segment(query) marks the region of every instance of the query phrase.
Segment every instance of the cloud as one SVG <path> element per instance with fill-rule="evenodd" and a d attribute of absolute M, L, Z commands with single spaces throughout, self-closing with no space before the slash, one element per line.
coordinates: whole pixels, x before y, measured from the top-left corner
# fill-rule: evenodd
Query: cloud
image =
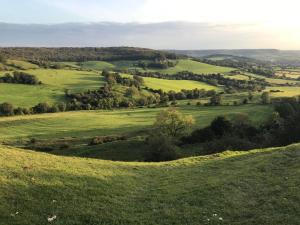
<path fill-rule="evenodd" d="M 153 23 L 148 24 L 128 23 L 94 23 L 88 24 L 84 23 L 80 23 L 53 25 L 26 25 L 0 24 L 1 35 L 0 36 L 0 46 L 47 46 L 51 47 L 64 46 L 80 47 L 85 46 L 103 46 L 126 46 L 145 47 L 159 49 L 228 49 L 251 48 L 268 48 L 291 49 L 300 49 L 300 45 L 299 41 L 300 35 L 291 29 L 282 30 L 255 24 L 230 24 L 171 22 Z M 290 35 L 293 31 L 295 35 Z"/>
<path fill-rule="evenodd" d="M 139 20 L 135 15 L 136 13 L 143 4 L 143 1 L 133 0 L 129 0 L 125 1 L 117 0 L 103 1 L 105 0 L 91 0 L 87 1 L 79 0 L 42 0 L 46 4 L 57 7 L 57 8 L 62 9 L 68 12 L 78 16 L 88 22 L 94 22 L 107 21 L 122 22 L 120 21 L 126 22 L 135 20 Z"/>

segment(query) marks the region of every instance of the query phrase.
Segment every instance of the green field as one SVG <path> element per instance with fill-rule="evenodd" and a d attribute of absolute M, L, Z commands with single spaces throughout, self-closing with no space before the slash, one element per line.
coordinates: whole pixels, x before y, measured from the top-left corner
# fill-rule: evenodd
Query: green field
<path fill-rule="evenodd" d="M 7 60 L 6 64 L 10 66 L 14 67 L 18 69 L 26 70 L 31 69 L 37 69 L 40 67 L 36 65 L 25 61 L 17 60 Z"/>
<path fill-rule="evenodd" d="M 0 84 L 0 102 L 9 102 L 16 106 L 31 107 L 36 104 L 41 102 L 56 103 L 64 99 L 64 90 L 69 89 L 71 93 L 76 93 L 88 90 L 98 89 L 100 87 L 104 85 L 104 81 L 100 74 L 96 72 L 92 72 L 71 70 L 40 69 L 35 69 L 33 70 L 26 70 L 27 73 L 37 76 L 39 80 L 44 84 L 40 85 L 33 85 L 11 84 Z"/>
<path fill-rule="evenodd" d="M 222 154 L 203 157 L 190 158 L 166 163 L 126 163 L 57 156 L 0 146 L 0 224 L 27 225 L 37 224 L 86 225 L 105 224 L 109 225 L 126 224 L 130 225 L 135 224 L 147 225 L 162 224 L 182 225 L 217 224 L 235 225 L 282 224 L 295 225 L 299 224 L 300 216 L 298 212 L 300 200 L 300 144 L 288 147 L 240 152 L 226 152 Z M 50 224 L 47 219 L 56 216 L 55 220 Z"/>
<path fill-rule="evenodd" d="M 72 70 L 66 70 L 44 69 L 38 69 L 36 70 L 27 70 L 26 72 L 33 75 L 37 76 L 40 81 L 44 84 L 58 88 L 63 89 L 68 89 L 72 92 L 78 92 L 83 91 L 89 89 L 96 89 L 104 85 L 104 81 L 100 74 L 96 72 L 92 72 Z"/>
<path fill-rule="evenodd" d="M 150 69 L 147 71 L 154 71 L 167 74 L 175 74 L 179 72 L 185 71 L 189 71 L 194 73 L 201 74 L 221 73 L 227 73 L 231 71 L 236 70 L 234 68 L 222 67 L 211 65 L 195 61 L 188 59 L 184 60 L 179 60 L 178 64 L 174 67 L 171 67 L 167 69 Z"/>
<path fill-rule="evenodd" d="M 214 90 L 218 91 L 223 89 L 222 88 L 207 84 L 207 83 L 195 81 L 185 80 L 170 80 L 155 78 L 147 77 L 143 77 L 144 82 L 144 86 L 157 90 L 161 89 L 164 91 L 180 91 L 183 89 L 189 90 L 196 89 Z M 133 77 L 132 75 L 124 74 L 121 75 L 124 77 Z"/>
<path fill-rule="evenodd" d="M 137 61 L 126 60 L 109 62 L 99 61 L 89 61 L 82 64 L 82 67 L 85 69 L 98 70 L 109 69 L 137 69 L 141 71 L 146 71 L 159 72 L 167 74 L 173 74 L 184 71 L 189 71 L 195 73 L 203 74 L 216 73 L 227 73 L 236 69 L 232 68 L 224 67 L 221 67 L 207 64 L 195 61 L 188 59 L 180 59 L 182 60 L 178 60 L 178 64 L 174 67 L 171 67 L 167 69 L 151 69 L 143 70 L 135 65 L 139 62 Z M 147 60 L 143 60 L 143 61 L 148 62 Z"/>
<path fill-rule="evenodd" d="M 266 91 L 277 90 L 275 91 L 279 90 L 281 92 L 272 92 L 271 95 L 273 97 L 290 97 L 299 96 L 300 94 L 300 87 L 287 87 L 289 86 L 285 87 L 284 86 L 282 87 L 267 87 Z"/>
<path fill-rule="evenodd" d="M 162 108 L 154 109 L 133 109 L 110 111 L 84 111 L 25 116 L 5 117 L 0 118 L 0 138 L 3 140 L 16 140 L 24 138 L 50 138 L 73 137 L 93 137 L 99 135 L 104 135 L 125 134 L 147 129 L 153 124 L 155 116 Z M 208 125 L 216 116 L 223 115 L 227 115 L 232 118 L 238 113 L 248 113 L 254 124 L 265 121 L 272 112 L 272 108 L 268 106 L 252 105 L 246 105 L 242 106 L 228 106 L 210 107 L 188 106 L 183 106 L 180 110 L 185 114 L 194 116 L 197 122 L 196 127 L 203 127 Z"/>
<path fill-rule="evenodd" d="M 161 89 L 165 91 L 179 91 L 183 89 L 190 90 L 198 88 L 198 89 L 213 90 L 217 90 L 215 91 L 222 90 L 220 87 L 213 86 L 205 83 L 203 82 L 192 81 L 186 80 L 168 80 L 153 78 L 144 78 L 145 83 L 145 87 L 146 86 L 153 89 Z"/>
<path fill-rule="evenodd" d="M 111 69 L 115 68 L 116 67 L 112 64 L 107 62 L 101 61 L 86 61 L 88 62 L 84 62 L 77 65 L 79 65 L 84 69 L 98 70 L 100 71 L 106 69 L 110 70 Z"/>
<path fill-rule="evenodd" d="M 0 103 L 7 102 L 11 103 L 15 106 L 22 107 L 31 107 L 41 102 L 56 103 L 64 100 L 64 91 L 60 89 L 54 87 L 50 87 L 45 85 L 33 85 L 11 84 L 6 84 L 0 83 Z"/>

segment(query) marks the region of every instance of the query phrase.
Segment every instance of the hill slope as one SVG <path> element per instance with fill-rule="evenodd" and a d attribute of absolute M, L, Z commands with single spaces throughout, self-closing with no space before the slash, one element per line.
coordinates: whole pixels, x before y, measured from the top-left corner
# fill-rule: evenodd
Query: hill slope
<path fill-rule="evenodd" d="M 57 216 L 52 224 L 74 225 L 115 224 L 211 224 L 290 224 L 299 224 L 300 216 L 299 212 L 300 202 L 300 143 L 288 147 L 247 152 L 228 152 L 218 155 L 185 159 L 166 163 L 123 163 L 89 159 L 60 157 L 0 146 L 0 224 L 15 225 L 49 224 L 46 218 Z"/>

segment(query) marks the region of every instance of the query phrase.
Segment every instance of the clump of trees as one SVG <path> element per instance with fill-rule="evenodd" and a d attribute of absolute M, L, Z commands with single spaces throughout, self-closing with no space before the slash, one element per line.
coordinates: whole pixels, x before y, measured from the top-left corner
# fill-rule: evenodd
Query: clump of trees
<path fill-rule="evenodd" d="M 166 69 L 171 67 L 175 67 L 178 63 L 178 61 L 172 61 L 167 59 L 166 55 L 161 53 L 162 54 L 158 54 L 154 60 L 149 62 L 143 61 L 139 61 L 137 65 L 138 66 L 146 70 L 146 69 L 150 68 L 155 69 Z"/>
<path fill-rule="evenodd" d="M 68 105 L 63 102 L 59 103 L 60 104 L 51 105 L 45 102 L 46 103 L 39 103 L 36 105 L 30 108 L 18 107 L 14 107 L 11 103 L 5 102 L 0 104 L 0 116 L 5 116 L 22 115 L 37 114 L 48 113 L 63 112 L 67 110 L 68 110 L 67 106 Z"/>
<path fill-rule="evenodd" d="M 218 117 L 207 127 L 201 129 L 197 129 L 190 134 L 181 139 L 182 145 L 193 144 L 197 144 L 199 147 L 199 154 L 210 154 L 227 150 L 247 150 L 257 148 L 262 148 L 286 145 L 300 141 L 300 103 L 291 99 L 282 103 L 275 103 L 275 111 L 268 120 L 257 127 L 252 125 L 249 118 L 246 114 L 242 114 L 231 120 L 225 117 Z"/>
<path fill-rule="evenodd" d="M 147 161 L 167 161 L 177 159 L 179 156 L 179 148 L 176 144 L 177 140 L 181 137 L 189 132 L 193 125 L 194 125 L 195 121 L 192 116 L 185 116 L 174 108 L 170 108 L 157 114 L 156 120 L 154 124 L 154 128 L 155 132 L 147 138 L 146 142 L 148 147 L 145 157 Z"/>
<path fill-rule="evenodd" d="M 6 74 L 2 77 L 0 77 L 0 83 L 11 83 L 20 84 L 37 85 L 42 84 L 38 79 L 36 76 L 25 73 L 23 72 L 15 71 L 14 70 L 13 75 L 9 74 Z"/>
<path fill-rule="evenodd" d="M 123 140 L 121 141 L 126 140 L 126 137 L 124 136 L 96 136 L 98 137 L 94 137 L 90 142 L 89 145 L 101 145 L 101 144 L 113 142 Z"/>

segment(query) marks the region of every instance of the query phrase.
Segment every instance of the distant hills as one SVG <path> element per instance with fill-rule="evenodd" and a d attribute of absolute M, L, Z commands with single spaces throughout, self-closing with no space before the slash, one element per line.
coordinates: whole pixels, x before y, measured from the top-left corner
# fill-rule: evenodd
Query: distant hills
<path fill-rule="evenodd" d="M 237 49 L 233 50 L 227 49 L 229 50 L 173 50 L 169 51 L 178 54 L 187 55 L 192 57 L 201 58 L 216 55 L 228 55 L 241 57 L 245 57 L 259 60 L 275 62 L 281 64 L 286 64 L 298 66 L 300 65 L 300 51 L 294 51 L 271 49 Z"/>

